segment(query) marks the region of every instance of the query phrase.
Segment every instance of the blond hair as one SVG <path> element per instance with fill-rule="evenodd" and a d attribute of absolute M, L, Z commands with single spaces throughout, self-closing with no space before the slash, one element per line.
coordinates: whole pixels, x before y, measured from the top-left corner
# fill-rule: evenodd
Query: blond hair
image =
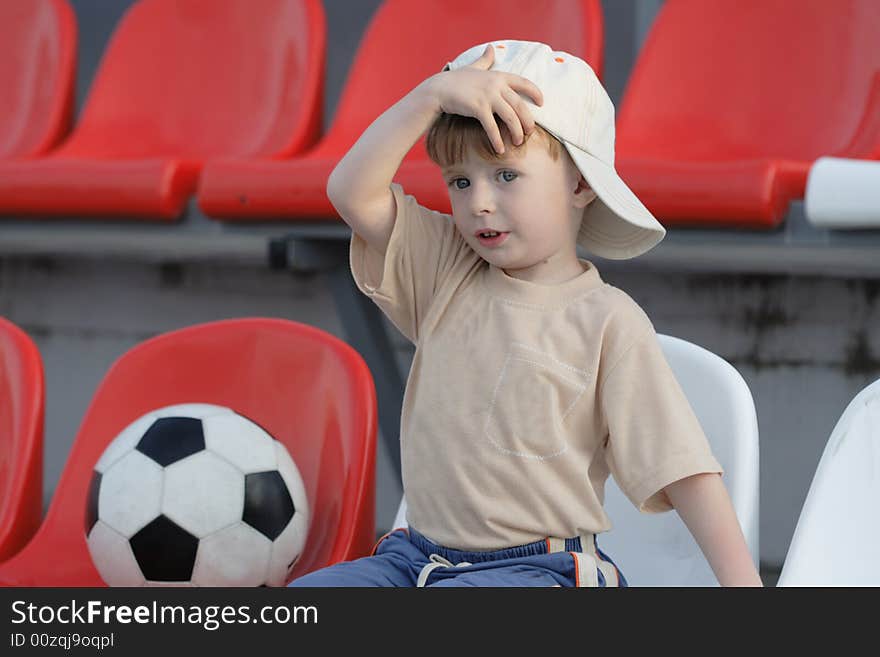
<path fill-rule="evenodd" d="M 475 118 L 452 114 L 442 113 L 431 126 L 426 137 L 426 145 L 428 157 L 442 168 L 462 162 L 468 149 L 473 148 L 477 154 L 487 160 L 497 159 L 501 157 L 494 149 L 481 123 Z M 506 124 L 495 114 L 495 119 L 505 143 L 510 144 L 514 152 L 517 152 L 528 144 L 536 134 L 540 135 L 554 161 L 558 159 L 563 150 L 562 143 L 536 123 L 534 133 L 527 135 L 520 146 L 511 145 L 510 134 Z"/>

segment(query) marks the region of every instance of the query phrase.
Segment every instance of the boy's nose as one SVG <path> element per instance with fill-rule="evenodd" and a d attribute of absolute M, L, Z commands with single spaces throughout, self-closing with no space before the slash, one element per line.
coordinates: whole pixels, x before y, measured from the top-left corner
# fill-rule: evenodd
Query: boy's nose
<path fill-rule="evenodd" d="M 472 214 L 476 216 L 495 213 L 495 200 L 490 186 L 481 182 L 479 183 L 472 183 L 472 192 L 470 196 Z"/>

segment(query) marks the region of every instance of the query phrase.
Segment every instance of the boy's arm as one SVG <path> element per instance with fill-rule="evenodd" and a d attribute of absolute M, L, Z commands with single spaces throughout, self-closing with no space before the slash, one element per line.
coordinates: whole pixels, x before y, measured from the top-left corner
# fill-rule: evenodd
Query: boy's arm
<path fill-rule="evenodd" d="M 327 196 L 343 220 L 372 247 L 384 255 L 392 233 L 396 212 L 395 201 L 389 186 L 404 156 L 438 114 L 439 105 L 431 92 L 431 77 L 386 111 L 370 125 L 334 169 L 327 181 Z"/>
<path fill-rule="evenodd" d="M 753 563 L 729 496 L 719 473 L 703 473 L 684 478 L 665 487 L 664 491 L 701 548 L 721 586 L 763 586 L 760 577 Z"/>
<path fill-rule="evenodd" d="M 442 112 L 471 116 L 480 120 L 497 151 L 503 153 L 504 145 L 492 113 L 497 113 L 509 128 L 515 145 L 521 143 L 524 135 L 534 130 L 534 123 L 526 104 L 516 92 L 521 90 L 541 105 L 541 93 L 534 84 L 520 76 L 488 70 L 494 60 L 494 50 L 490 44 L 479 59 L 469 67 L 437 74 L 425 80 L 373 122 L 337 165 L 328 179 L 327 196 L 344 221 L 373 248 L 384 254 L 394 226 L 396 207 L 390 184 L 405 155 Z"/>

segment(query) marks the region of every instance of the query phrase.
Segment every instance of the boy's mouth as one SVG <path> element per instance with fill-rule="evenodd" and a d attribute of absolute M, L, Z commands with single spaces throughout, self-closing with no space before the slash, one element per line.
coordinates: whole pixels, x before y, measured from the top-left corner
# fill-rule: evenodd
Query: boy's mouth
<path fill-rule="evenodd" d="M 491 247 L 498 246 L 504 242 L 509 234 L 509 232 L 505 232 L 489 230 L 476 231 L 475 235 L 482 246 Z"/>

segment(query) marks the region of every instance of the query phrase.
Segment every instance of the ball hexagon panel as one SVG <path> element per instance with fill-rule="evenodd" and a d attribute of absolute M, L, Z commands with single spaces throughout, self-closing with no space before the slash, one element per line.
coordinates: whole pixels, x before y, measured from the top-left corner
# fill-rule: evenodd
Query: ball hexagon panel
<path fill-rule="evenodd" d="M 275 469 L 276 459 L 273 445 L 275 441 L 258 426 L 240 415 L 211 417 L 203 420 L 203 429 L 207 449 L 224 457 L 245 473 L 257 472 Z"/>
<path fill-rule="evenodd" d="M 97 570 L 104 581 L 111 586 L 142 586 L 145 582 L 127 538 L 121 535 L 99 520 L 92 529 L 87 538 L 89 549 L 92 553 L 105 555 L 103 559 L 94 562 Z"/>
<path fill-rule="evenodd" d="M 266 581 L 267 571 L 272 544 L 266 537 L 243 523 L 238 523 L 202 539 L 199 544 L 198 554 L 193 573 L 194 583 L 209 582 L 214 586 L 258 586 Z"/>
<path fill-rule="evenodd" d="M 131 549 L 143 575 L 146 580 L 162 582 L 186 582 L 191 578 L 199 542 L 197 538 L 164 516 L 159 516 L 130 538 Z"/>
<path fill-rule="evenodd" d="M 170 519 L 200 538 L 241 520 L 244 502 L 244 475 L 236 468 L 219 456 L 207 451 L 202 451 L 165 468 L 165 483 L 161 505 L 162 512 Z"/>
<path fill-rule="evenodd" d="M 163 481 L 163 469 L 151 459 L 134 449 L 111 466 L 101 479 L 98 503 L 98 517 L 110 527 L 124 536 L 129 538 L 161 513 L 160 503 Z"/>
<path fill-rule="evenodd" d="M 151 413 L 143 416 L 128 426 L 113 439 L 107 446 L 95 466 L 95 470 L 103 474 L 109 467 L 123 456 L 133 449 L 144 433 L 155 420 L 155 416 Z"/>
<path fill-rule="evenodd" d="M 205 441 L 202 426 L 202 420 L 194 418 L 173 416 L 156 419 L 143 435 L 141 439 L 136 445 L 137 450 L 149 457 L 162 466 L 167 466 L 205 449 Z"/>
<path fill-rule="evenodd" d="M 266 472 L 252 473 L 245 476 L 245 491 L 244 508 L 242 517 L 243 521 L 263 534 L 271 540 L 275 539 L 285 528 L 295 512 L 294 503 L 283 479 L 277 469 Z"/>

